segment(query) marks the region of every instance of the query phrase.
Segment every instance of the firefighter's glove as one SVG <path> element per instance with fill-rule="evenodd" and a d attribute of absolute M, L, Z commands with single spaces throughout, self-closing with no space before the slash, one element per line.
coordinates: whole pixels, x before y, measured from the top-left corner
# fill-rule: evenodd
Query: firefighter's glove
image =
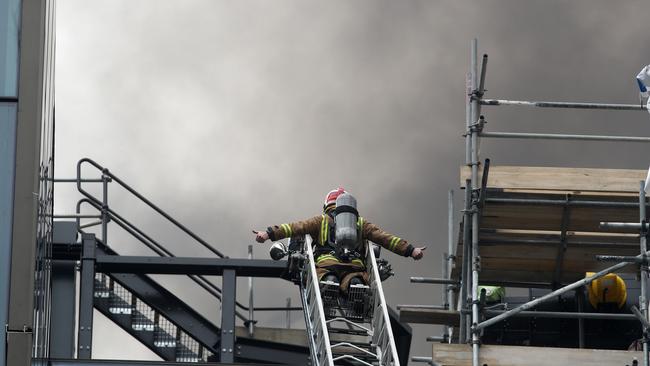
<path fill-rule="evenodd" d="M 427 247 L 426 246 L 424 247 L 414 248 L 413 252 L 411 253 L 411 257 L 415 260 L 420 260 L 424 255 L 424 251 L 425 251 Z"/>
<path fill-rule="evenodd" d="M 265 231 L 260 231 L 252 230 L 253 233 L 257 235 L 256 236 L 255 240 L 259 243 L 263 243 L 270 238 L 267 232 Z"/>

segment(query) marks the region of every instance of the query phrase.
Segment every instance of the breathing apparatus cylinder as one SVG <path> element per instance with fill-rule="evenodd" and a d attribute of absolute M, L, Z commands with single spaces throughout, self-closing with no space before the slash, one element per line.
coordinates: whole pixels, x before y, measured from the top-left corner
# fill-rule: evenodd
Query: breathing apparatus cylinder
<path fill-rule="evenodd" d="M 345 193 L 338 196 L 336 200 L 335 221 L 335 243 L 338 254 L 344 257 L 350 255 L 356 251 L 359 240 L 357 227 L 358 215 L 356 198 L 349 194 Z"/>

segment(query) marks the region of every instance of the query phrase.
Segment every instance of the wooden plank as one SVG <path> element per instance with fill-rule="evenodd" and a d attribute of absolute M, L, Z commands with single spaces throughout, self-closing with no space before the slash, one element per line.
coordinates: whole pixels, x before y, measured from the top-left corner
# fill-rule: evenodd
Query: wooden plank
<path fill-rule="evenodd" d="M 557 248 L 560 242 L 559 232 L 550 231 L 504 230 L 482 231 L 479 240 L 479 253 L 481 257 L 481 281 L 518 282 L 529 280 L 533 282 L 547 281 L 553 278 L 555 270 L 557 254 Z M 564 276 L 563 281 L 571 282 L 583 277 L 586 271 L 597 271 L 612 265 L 612 263 L 600 262 L 596 260 L 595 255 L 637 255 L 639 251 L 638 235 L 632 234 L 569 232 L 567 236 L 567 248 L 564 256 L 563 271 L 571 274 Z M 460 242 L 457 248 L 457 254 L 456 263 L 462 263 L 463 246 Z M 618 272 L 625 273 L 637 271 L 634 266 L 627 266 Z M 458 278 L 460 265 L 452 270 L 452 278 Z M 538 239 L 544 243 L 530 242 Z"/>
<path fill-rule="evenodd" d="M 565 168 L 553 167 L 500 166 L 492 165 L 489 172 L 487 186 L 503 189 L 542 190 L 550 190 L 572 192 L 579 194 L 586 192 L 606 192 L 627 193 L 638 196 L 639 188 L 639 182 L 645 179 L 646 171 L 642 170 L 616 169 Z M 460 175 L 460 187 L 464 186 L 465 182 L 472 175 L 469 167 L 462 165 Z M 480 176 L 483 170 L 479 169 Z"/>
<path fill-rule="evenodd" d="M 513 229 L 558 231 L 561 227 L 563 207 L 558 206 L 508 204 L 487 204 L 484 208 L 480 225 L 480 229 Z M 584 207 L 571 207 L 570 218 L 567 229 L 571 231 L 594 232 L 600 232 L 599 223 L 604 221 L 615 222 L 638 222 L 638 209 L 632 208 Z"/>
<path fill-rule="evenodd" d="M 611 350 L 544 347 L 511 346 L 491 345 L 481 345 L 479 356 L 479 364 L 490 366 L 554 366 L 561 365 L 584 366 L 618 366 L 631 365 L 634 360 L 642 361 L 643 357 L 641 351 L 631 351 Z M 442 366 L 472 366 L 472 351 L 470 345 L 458 344 L 434 343 L 432 347 L 432 355 L 433 361 Z"/>
<path fill-rule="evenodd" d="M 416 308 L 400 307 L 400 321 L 410 323 L 431 324 L 459 326 L 460 318 L 460 314 L 458 311 L 450 310 L 424 309 L 420 308 Z"/>

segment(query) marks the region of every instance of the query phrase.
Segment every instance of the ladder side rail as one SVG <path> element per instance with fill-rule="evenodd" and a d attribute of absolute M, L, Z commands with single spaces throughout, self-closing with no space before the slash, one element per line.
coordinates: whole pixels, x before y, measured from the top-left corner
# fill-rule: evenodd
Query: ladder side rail
<path fill-rule="evenodd" d="M 334 366 L 332 352 L 330 348 L 330 340 L 321 296 L 312 247 L 312 240 L 310 235 L 306 235 L 305 240 L 305 251 L 307 255 L 306 261 L 301 273 L 301 292 L 305 317 L 306 325 L 309 336 L 310 349 L 315 366 Z"/>
<path fill-rule="evenodd" d="M 373 331 L 373 343 L 378 346 L 378 354 L 381 366 L 398 366 L 400 365 L 389 316 L 381 282 L 372 245 L 368 245 L 366 249 L 367 251 L 367 258 L 366 262 L 368 266 L 369 276 L 369 283 L 374 301 L 374 312 L 372 321 Z"/>

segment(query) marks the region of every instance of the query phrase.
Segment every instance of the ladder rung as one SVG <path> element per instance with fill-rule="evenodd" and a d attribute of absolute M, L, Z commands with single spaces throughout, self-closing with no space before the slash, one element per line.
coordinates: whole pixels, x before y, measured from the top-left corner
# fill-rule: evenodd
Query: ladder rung
<path fill-rule="evenodd" d="M 331 333 L 345 334 L 352 335 L 358 335 L 369 336 L 368 332 L 360 329 L 353 329 L 333 328 L 328 328 L 328 331 Z"/>

